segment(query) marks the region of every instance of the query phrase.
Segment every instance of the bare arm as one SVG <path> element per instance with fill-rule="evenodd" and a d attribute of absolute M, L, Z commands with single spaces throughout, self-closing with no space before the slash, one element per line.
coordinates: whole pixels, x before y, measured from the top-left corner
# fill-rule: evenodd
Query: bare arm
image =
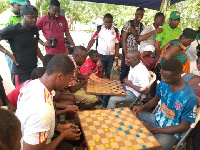
<path fill-rule="evenodd" d="M 12 54 L 1 45 L 0 46 L 0 51 L 9 56 L 16 65 L 18 65 L 18 64 L 13 54 Z M 2 38 L 0 34 L 0 41 L 4 39 Z"/>
<path fill-rule="evenodd" d="M 74 47 L 75 47 L 75 45 L 73 40 L 68 30 L 66 33 L 65 31 L 65 35 L 69 43 Z"/>
<path fill-rule="evenodd" d="M 142 35 L 141 35 L 138 37 L 138 41 L 143 41 L 147 39 L 152 35 L 156 33 L 158 33 L 162 32 L 162 28 L 156 28 L 156 29 L 146 34 Z"/>
<path fill-rule="evenodd" d="M 155 45 L 155 50 L 156 56 L 158 56 L 159 57 L 161 53 L 160 44 L 161 46 L 161 41 L 155 41 L 154 47 Z"/>
<path fill-rule="evenodd" d="M 126 40 L 127 42 L 128 33 L 124 31 L 122 34 L 122 45 L 123 51 L 126 56 L 127 53 L 127 45 Z"/>
<path fill-rule="evenodd" d="M 163 55 L 164 61 L 169 59 L 179 54 L 181 51 L 180 47 L 176 45 L 172 45 L 174 46 L 169 47 L 165 53 Z"/>
<path fill-rule="evenodd" d="M 89 51 L 91 47 L 92 47 L 95 42 L 95 39 L 91 39 L 88 44 L 87 49 L 86 47 L 87 51 Z"/>
<path fill-rule="evenodd" d="M 43 57 L 44 57 L 42 53 L 41 52 L 40 48 L 37 46 L 37 55 L 40 59 L 42 62 Z"/>
<path fill-rule="evenodd" d="M 180 125 L 166 126 L 168 127 L 160 128 L 154 128 L 147 125 L 147 129 L 148 127 L 150 131 L 155 134 L 161 133 L 165 134 L 169 134 L 182 133 L 186 132 L 189 128 L 191 123 L 187 121 L 183 120 L 182 119 Z"/>

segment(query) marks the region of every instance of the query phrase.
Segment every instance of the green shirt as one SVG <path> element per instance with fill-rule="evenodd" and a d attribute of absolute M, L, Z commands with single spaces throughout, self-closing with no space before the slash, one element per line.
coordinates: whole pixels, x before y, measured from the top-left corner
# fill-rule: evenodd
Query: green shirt
<path fill-rule="evenodd" d="M 12 15 L 9 19 L 8 23 L 5 25 L 7 26 L 19 23 L 22 21 L 22 17 L 20 16 Z"/>
<path fill-rule="evenodd" d="M 182 32 L 181 28 L 178 27 L 174 29 L 171 29 L 169 25 L 165 25 L 163 28 L 163 31 L 161 33 L 157 33 L 156 35 L 156 39 L 154 40 L 158 41 L 162 41 L 161 42 L 160 48 L 164 48 L 162 47 L 165 46 L 167 43 L 168 42 L 172 40 L 177 39 L 179 38 Z"/>

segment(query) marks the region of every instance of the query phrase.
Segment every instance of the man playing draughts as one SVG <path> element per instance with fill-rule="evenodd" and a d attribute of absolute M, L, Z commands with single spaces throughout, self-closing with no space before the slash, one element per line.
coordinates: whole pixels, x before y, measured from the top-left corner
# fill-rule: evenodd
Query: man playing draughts
<path fill-rule="evenodd" d="M 134 106 L 133 112 L 136 113 L 140 120 L 142 120 L 148 129 L 154 134 L 157 139 L 162 145 L 162 150 L 170 150 L 176 144 L 178 140 L 180 140 L 184 132 L 186 132 L 189 128 L 191 123 L 195 122 L 195 114 L 197 102 L 198 102 L 194 92 L 183 80 L 181 76 L 182 71 L 183 67 L 180 61 L 174 58 L 167 60 L 163 63 L 161 70 L 162 80 L 157 88 L 156 95 L 149 102 L 142 106 Z M 161 105 L 159 110 L 154 114 L 148 112 L 144 112 L 141 110 L 154 108 L 158 103 L 161 100 Z"/>
<path fill-rule="evenodd" d="M 116 107 L 118 103 L 130 103 L 134 102 L 141 93 L 140 92 L 141 89 L 147 87 L 149 84 L 149 73 L 147 69 L 142 63 L 140 60 L 141 59 L 140 54 L 138 51 L 132 51 L 128 52 L 125 60 L 126 64 L 126 65 L 130 66 L 130 70 L 127 78 L 124 79 L 124 82 L 127 95 L 125 96 L 111 96 L 109 100 L 107 108 L 114 108 Z"/>

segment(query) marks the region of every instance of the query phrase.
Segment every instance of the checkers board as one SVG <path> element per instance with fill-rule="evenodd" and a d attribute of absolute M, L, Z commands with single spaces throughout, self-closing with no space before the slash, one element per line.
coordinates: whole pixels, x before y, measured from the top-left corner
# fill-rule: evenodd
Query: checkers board
<path fill-rule="evenodd" d="M 123 108 L 107 109 L 95 110 L 79 111 L 78 113 L 78 117 L 80 121 L 81 125 L 87 144 L 89 150 L 131 150 L 152 149 L 157 149 L 162 148 L 160 144 L 153 135 L 146 128 L 136 116 L 132 114 L 132 113 L 128 107 L 121 107 Z"/>
<path fill-rule="evenodd" d="M 125 96 L 126 94 L 126 92 L 120 81 L 116 80 L 102 79 L 101 78 L 101 82 L 96 82 L 93 80 L 89 80 L 86 88 L 86 92 L 87 94 L 104 95 L 110 95 Z"/>

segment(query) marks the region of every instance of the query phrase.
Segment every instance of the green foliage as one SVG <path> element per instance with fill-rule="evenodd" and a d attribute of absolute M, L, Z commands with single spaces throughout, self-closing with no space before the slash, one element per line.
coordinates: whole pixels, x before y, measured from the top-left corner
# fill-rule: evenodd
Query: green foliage
<path fill-rule="evenodd" d="M 108 13 L 112 14 L 114 18 L 114 22 L 117 23 L 117 27 L 120 28 L 128 21 L 134 18 L 134 14 L 136 9 L 136 7 L 131 6 L 127 6 L 108 4 L 100 3 L 96 3 L 81 1 L 59 0 L 61 4 L 61 8 L 65 9 L 66 15 L 66 16 L 81 23 L 88 24 L 90 24 L 95 21 L 98 16 L 100 16 L 103 18 L 104 14 Z M 182 16 L 180 26 L 182 28 L 190 27 L 196 29 L 200 24 L 200 14 L 199 12 L 200 8 L 200 4 L 199 0 L 187 0 L 182 2 L 181 2 L 170 7 L 164 10 L 164 14 L 166 14 L 166 22 L 168 21 L 169 15 L 171 11 L 176 10 L 180 11 Z M 157 11 L 148 9 L 145 9 L 145 14 L 143 19 L 142 22 L 145 26 L 152 24 L 154 16 L 155 15 Z M 47 13 L 49 9 L 49 0 L 43 0 L 43 14 Z M 38 0 L 36 4 L 36 5 L 39 10 L 40 4 L 40 0 Z"/>
<path fill-rule="evenodd" d="M 10 6 L 9 0 L 0 0 L 1 3 L 0 8 L 0 14 L 9 8 Z"/>

